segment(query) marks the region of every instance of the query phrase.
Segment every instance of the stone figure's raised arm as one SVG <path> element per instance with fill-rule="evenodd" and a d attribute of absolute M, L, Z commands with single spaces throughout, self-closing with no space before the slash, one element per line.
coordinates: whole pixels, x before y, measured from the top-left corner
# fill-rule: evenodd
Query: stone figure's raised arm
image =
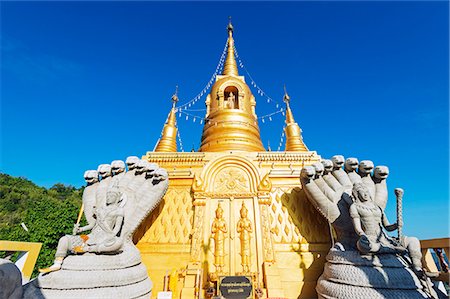
<path fill-rule="evenodd" d="M 300 180 L 307 197 L 315 207 L 329 222 L 333 222 L 339 217 L 340 213 L 336 203 L 330 201 L 324 193 L 320 189 L 314 181 L 315 171 L 312 166 L 304 166 L 301 171 Z"/>
<path fill-rule="evenodd" d="M 390 223 L 384 211 L 382 211 L 382 222 L 383 226 L 386 230 L 390 232 L 396 230 L 398 228 L 398 224 L 396 223 L 390 224 Z"/>
<path fill-rule="evenodd" d="M 77 227 L 79 226 L 75 225 L 74 230 L 76 233 L 73 234 L 84 232 L 90 230 L 94 227 L 95 223 L 95 219 L 94 222 L 82 227 Z"/>

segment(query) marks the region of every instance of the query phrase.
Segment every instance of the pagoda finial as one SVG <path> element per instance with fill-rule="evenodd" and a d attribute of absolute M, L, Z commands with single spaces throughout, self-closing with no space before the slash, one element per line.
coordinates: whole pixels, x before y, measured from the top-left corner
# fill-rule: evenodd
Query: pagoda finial
<path fill-rule="evenodd" d="M 178 93 L 178 85 L 176 85 L 176 89 L 175 92 L 171 98 L 171 100 L 173 104 L 172 103 L 172 108 L 175 108 L 176 104 L 179 100 L 178 95 L 177 97 Z"/>
<path fill-rule="evenodd" d="M 287 92 L 286 87 L 284 84 L 284 93 L 283 100 L 286 104 L 286 124 L 292 123 L 296 123 L 295 122 L 292 112 L 290 108 L 290 98 Z"/>
<path fill-rule="evenodd" d="M 234 27 L 233 29 L 233 26 L 231 20 L 231 16 L 229 16 L 229 23 L 227 27 L 229 34 L 230 35 L 232 35 Z"/>
<path fill-rule="evenodd" d="M 234 52 L 234 43 L 233 34 L 234 28 L 231 22 L 231 15 L 229 18 L 229 23 L 227 27 L 228 33 L 227 50 L 227 54 L 222 75 L 231 75 L 238 76 L 238 70 Z"/>
<path fill-rule="evenodd" d="M 286 85 L 284 85 L 284 92 L 283 101 L 285 102 L 287 106 L 289 106 L 290 100 L 290 98 L 288 94 L 286 89 Z"/>

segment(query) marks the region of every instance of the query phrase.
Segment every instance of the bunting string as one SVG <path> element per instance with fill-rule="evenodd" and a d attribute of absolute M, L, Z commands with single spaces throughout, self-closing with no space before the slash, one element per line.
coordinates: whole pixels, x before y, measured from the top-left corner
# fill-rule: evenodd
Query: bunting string
<path fill-rule="evenodd" d="M 284 141 L 285 134 L 285 130 L 286 126 L 283 126 L 282 132 L 280 137 L 280 141 L 278 146 L 277 151 L 281 151 L 282 146 Z"/>
<path fill-rule="evenodd" d="M 183 119 L 186 121 L 192 120 L 192 122 L 202 124 L 205 122 L 210 122 L 210 120 L 200 116 L 190 113 L 185 110 L 180 110 L 176 113 L 179 119 Z M 281 109 L 276 111 L 259 117 L 255 120 L 255 125 L 257 120 L 259 120 L 263 123 L 264 123 L 268 120 L 270 123 L 273 119 L 273 115 L 274 116 L 278 114 L 283 114 L 284 116 L 284 111 L 285 111 L 282 107 Z M 214 123 L 222 123 L 220 122 L 214 121 Z M 242 124 L 246 124 L 248 123 L 240 122 Z"/>
<path fill-rule="evenodd" d="M 177 107 L 178 110 L 185 109 L 187 109 L 196 104 L 198 100 L 202 98 L 204 94 L 205 95 L 206 95 L 208 91 L 214 82 L 214 81 L 218 74 L 220 74 L 222 71 L 228 46 L 228 39 L 225 45 L 225 46 L 215 70 L 210 79 L 201 92 L 198 93 L 195 97 L 184 104 Z"/>
<path fill-rule="evenodd" d="M 267 103 L 271 103 L 275 105 L 277 109 L 278 108 L 280 107 L 280 103 L 275 100 L 266 93 L 255 81 L 249 72 L 246 68 L 244 64 L 237 51 L 236 47 L 234 47 L 234 51 L 235 55 L 238 60 L 239 67 L 243 69 L 246 73 L 250 80 L 251 80 L 250 85 L 256 88 L 258 94 L 262 97 L 266 98 Z"/>
<path fill-rule="evenodd" d="M 203 116 L 196 115 L 196 113 L 206 112 L 208 109 L 192 109 L 191 107 L 197 103 L 203 96 L 208 94 L 210 88 L 214 83 L 218 75 L 222 73 L 228 48 L 228 39 L 227 41 L 215 70 L 210 79 L 203 89 L 193 98 L 180 106 L 176 107 L 176 114 L 180 120 L 189 121 L 202 125 L 204 123 L 210 125 L 223 125 L 223 121 L 213 121 Z M 235 46 L 233 49 L 240 68 L 244 70 L 250 81 L 249 85 L 256 89 L 256 93 L 265 99 L 267 103 L 271 103 L 275 106 L 277 110 L 262 116 L 256 118 L 253 125 L 256 125 L 259 120 L 262 123 L 271 122 L 276 115 L 280 114 L 285 115 L 285 110 L 279 102 L 275 100 L 266 93 L 255 81 L 245 66 Z M 280 151 L 285 141 L 285 126 L 283 126 L 277 151 Z M 183 144 L 181 139 L 180 130 L 178 130 L 177 135 L 181 151 L 184 152 Z M 219 109 L 223 109 L 222 107 L 218 107 L 209 111 L 209 115 Z M 243 125 L 251 126 L 251 123 L 241 122 L 237 122 Z"/>
<path fill-rule="evenodd" d="M 177 134 L 180 148 L 181 152 L 184 152 L 182 140 L 180 134 L 180 130 L 177 130 Z"/>

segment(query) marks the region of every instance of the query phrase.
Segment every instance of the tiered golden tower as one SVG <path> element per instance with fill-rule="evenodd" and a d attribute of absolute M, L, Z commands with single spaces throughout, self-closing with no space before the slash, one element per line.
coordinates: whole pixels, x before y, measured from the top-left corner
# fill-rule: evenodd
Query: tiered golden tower
<path fill-rule="evenodd" d="M 169 172 L 169 188 L 162 203 L 150 216 L 134 237 L 153 284 L 153 298 L 169 285 L 175 298 L 205 298 L 207 288 L 216 288 L 221 277 L 240 275 L 250 277 L 254 288 L 262 291 L 264 297 L 297 298 L 314 298 L 316 281 L 323 269 L 324 258 L 330 246 L 328 225 L 309 203 L 301 189 L 299 175 L 302 167 L 317 162 L 320 158 L 315 151 L 309 151 L 303 142 L 300 128 L 295 121 L 289 103 L 290 99 L 286 92 L 284 99 L 286 106 L 286 149 L 282 152 L 265 151 L 261 141 L 256 112 L 256 101 L 243 76 L 239 76 L 234 50 L 233 27 L 230 22 L 228 26 L 227 54 L 222 75 L 218 76 L 206 99 L 206 114 L 199 152 L 177 152 L 176 137 L 175 104 L 178 98 L 172 97 L 174 104 L 164 127 L 162 135 L 153 152 L 149 152 L 142 158 L 164 167 Z"/>

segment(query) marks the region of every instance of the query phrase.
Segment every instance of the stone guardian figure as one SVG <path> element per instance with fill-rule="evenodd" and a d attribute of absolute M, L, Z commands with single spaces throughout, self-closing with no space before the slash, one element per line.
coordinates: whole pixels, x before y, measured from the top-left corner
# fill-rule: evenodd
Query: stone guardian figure
<path fill-rule="evenodd" d="M 122 246 L 123 240 L 117 236 L 120 232 L 124 217 L 123 207 L 118 204 L 121 202 L 125 204 L 124 199 L 119 191 L 118 186 L 114 185 L 107 193 L 106 200 L 106 206 L 94 209 L 95 220 L 92 224 L 82 227 L 74 226 L 73 235 L 68 235 L 64 236 L 59 240 L 54 263 L 53 265 L 47 268 L 38 270 L 42 273 L 45 273 L 60 270 L 63 260 L 68 254 L 69 251 L 74 253 L 97 252 L 115 252 Z M 88 235 L 75 235 L 84 231 L 92 230 Z"/>
<path fill-rule="evenodd" d="M 357 158 L 351 158 L 346 161 L 343 156 L 337 155 L 331 160 L 322 160 L 323 168 L 318 165 L 302 167 L 300 179 L 302 188 L 311 204 L 328 220 L 334 231 L 335 243 L 327 255 L 324 271 L 318 280 L 316 288 L 319 298 L 351 299 L 418 298 L 437 298 L 436 292 L 432 287 L 431 281 L 424 274 L 422 270 L 420 244 L 417 238 L 410 237 L 392 238 L 383 230 L 392 231 L 397 229 L 397 223 L 391 225 L 383 212 L 388 198 L 386 180 L 389 174 L 387 166 L 375 166 L 371 160 L 363 160 L 358 164 Z"/>

